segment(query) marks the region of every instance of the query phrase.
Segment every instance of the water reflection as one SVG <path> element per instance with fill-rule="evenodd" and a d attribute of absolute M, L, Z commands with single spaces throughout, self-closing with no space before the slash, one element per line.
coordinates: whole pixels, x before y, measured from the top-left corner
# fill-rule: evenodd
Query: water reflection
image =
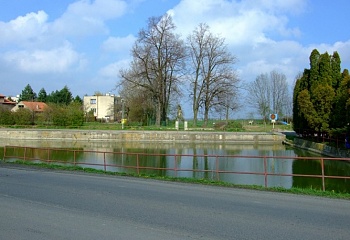
<path fill-rule="evenodd" d="M 303 150 L 290 148 L 281 144 L 234 144 L 200 143 L 155 142 L 123 142 L 101 141 L 90 142 L 86 141 L 75 142 L 71 141 L 24 141 L 9 141 L 0 143 L 0 156 L 3 156 L 3 146 L 10 145 L 33 147 L 54 148 L 59 150 L 52 151 L 33 149 L 26 153 L 33 158 L 48 159 L 59 161 L 63 163 L 72 162 L 72 159 L 83 166 L 104 170 L 131 173 L 166 176 L 195 178 L 219 180 L 232 183 L 246 185 L 265 185 L 265 175 L 247 174 L 248 173 L 263 173 L 266 166 L 268 172 L 277 175 L 267 177 L 268 187 L 282 187 L 288 189 L 292 187 L 313 188 L 322 189 L 322 182 L 320 178 L 312 178 L 285 176 L 281 176 L 277 174 L 321 174 L 320 160 L 292 160 L 293 157 L 321 157 Z M 346 176 L 350 176 L 350 164 L 337 161 L 325 161 L 325 174 Z M 327 190 L 332 190 L 342 192 L 350 192 L 350 186 L 346 180 L 338 179 L 326 179 Z M 257 156 L 266 156 L 266 164 L 261 158 Z M 17 156 L 23 156 L 23 152 L 16 152 Z M 230 173 L 219 173 L 216 171 L 230 171 Z M 145 153 L 148 155 L 139 155 L 135 153 Z M 137 168 L 130 168 L 126 166 L 137 166 Z M 280 160 L 275 157 L 286 157 Z M 95 151 L 108 152 L 103 154 Z M 219 158 L 215 156 L 225 156 Z M 98 166 L 93 164 L 103 164 Z"/>

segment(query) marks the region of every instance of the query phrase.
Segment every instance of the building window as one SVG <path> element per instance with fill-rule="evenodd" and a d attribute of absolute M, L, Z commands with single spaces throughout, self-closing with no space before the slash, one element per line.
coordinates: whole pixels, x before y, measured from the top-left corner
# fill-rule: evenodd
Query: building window
<path fill-rule="evenodd" d="M 96 104 L 96 99 L 91 99 L 90 102 L 90 104 Z"/>

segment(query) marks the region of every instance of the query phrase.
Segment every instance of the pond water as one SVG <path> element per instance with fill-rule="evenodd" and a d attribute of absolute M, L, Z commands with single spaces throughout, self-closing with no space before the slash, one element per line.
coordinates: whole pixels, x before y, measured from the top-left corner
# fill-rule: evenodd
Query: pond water
<path fill-rule="evenodd" d="M 71 162 L 74 154 L 75 161 L 82 164 L 82 166 L 110 171 L 147 174 L 165 176 L 195 178 L 224 181 L 236 184 L 265 186 L 265 178 L 263 174 L 250 174 L 254 173 L 263 173 L 266 166 L 267 171 L 277 175 L 267 177 L 267 187 L 282 187 L 287 189 L 294 187 L 322 189 L 322 179 L 310 177 L 278 176 L 278 174 L 301 174 L 320 175 L 322 172 L 320 160 L 323 156 L 299 149 L 292 148 L 281 144 L 230 144 L 208 143 L 193 143 L 129 142 L 111 142 L 107 141 L 93 142 L 47 141 L 8 141 L 0 144 L 0 156 L 3 156 L 4 146 L 22 146 L 40 148 L 54 148 L 58 150 L 49 152 L 50 159 Z M 343 161 L 325 161 L 325 175 L 350 176 L 350 164 Z M 333 190 L 339 192 L 350 192 L 349 180 L 341 179 L 330 179 L 326 178 L 326 190 Z M 32 154 L 36 158 L 44 159 L 48 154 L 45 150 L 35 149 Z M 217 168 L 221 171 L 228 171 L 236 173 L 216 173 Z M 113 152 L 119 154 L 101 154 L 95 152 Z M 122 166 L 137 166 L 141 169 L 130 168 Z M 266 163 L 259 157 L 266 156 Z M 107 167 L 94 164 L 103 164 L 107 163 Z M 143 153 L 148 155 L 135 155 L 135 153 Z M 294 160 L 293 157 L 306 157 Z M 314 159 L 305 159 L 308 157 L 317 157 Z M 224 156 L 219 158 L 215 156 Z"/>

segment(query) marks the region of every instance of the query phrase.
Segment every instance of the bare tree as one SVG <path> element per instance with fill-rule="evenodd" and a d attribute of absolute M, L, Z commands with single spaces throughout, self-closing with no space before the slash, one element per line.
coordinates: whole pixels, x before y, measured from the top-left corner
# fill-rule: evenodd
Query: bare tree
<path fill-rule="evenodd" d="M 281 116 L 288 111 L 288 105 L 290 96 L 288 89 L 288 84 L 285 75 L 276 71 L 271 71 L 270 74 L 260 74 L 253 82 L 249 83 L 247 89 L 249 94 L 247 98 L 248 104 L 257 109 L 262 118 L 266 121 L 268 114 L 272 113 L 276 113 Z"/>
<path fill-rule="evenodd" d="M 290 95 L 289 97 L 288 84 L 285 75 L 276 71 L 271 71 L 270 74 L 270 80 L 272 95 L 272 109 L 273 113 L 278 113 L 276 114 L 282 115 L 286 112 L 286 108 Z"/>
<path fill-rule="evenodd" d="M 232 67 L 235 62 L 235 57 L 228 52 L 224 39 L 213 35 L 210 31 L 208 25 L 204 24 L 200 24 L 188 38 L 189 47 L 190 65 L 192 71 L 190 74 L 192 105 L 194 126 L 197 124 L 197 119 L 200 108 L 203 108 L 204 112 L 204 124 L 207 126 L 210 109 L 215 106 L 228 104 L 226 96 L 236 93 L 237 87 L 238 79 Z"/>
<path fill-rule="evenodd" d="M 214 110 L 218 113 L 220 113 L 220 117 L 221 116 L 223 112 L 223 114 L 225 118 L 226 123 L 228 123 L 230 115 L 230 113 L 234 112 L 235 111 L 241 107 L 238 97 L 239 97 L 237 89 L 235 89 L 232 93 L 228 94 L 223 94 L 218 102 L 220 102 L 220 104 L 217 104 L 214 108 Z"/>
<path fill-rule="evenodd" d="M 144 124 L 148 124 L 150 121 L 155 119 L 154 102 L 152 98 L 152 94 L 146 89 L 142 87 L 135 86 L 132 83 L 125 81 L 120 92 L 121 96 L 124 101 L 124 107 L 128 112 L 127 116 L 128 116 L 129 121 L 134 121 L 141 122 Z M 122 106 L 120 102 L 119 107 L 119 111 L 122 112 Z"/>
<path fill-rule="evenodd" d="M 142 29 L 139 33 L 138 38 L 132 50 L 133 60 L 128 70 L 121 70 L 121 79 L 130 83 L 134 86 L 140 88 L 144 88 L 149 94 L 155 105 L 156 119 L 156 123 L 158 126 L 167 119 L 169 104 L 172 94 L 179 93 L 178 87 L 179 81 L 179 76 L 184 69 L 185 51 L 184 44 L 180 37 L 174 33 L 175 26 L 170 15 L 167 14 L 161 17 L 153 17 L 149 19 L 148 25 L 147 29 Z"/>

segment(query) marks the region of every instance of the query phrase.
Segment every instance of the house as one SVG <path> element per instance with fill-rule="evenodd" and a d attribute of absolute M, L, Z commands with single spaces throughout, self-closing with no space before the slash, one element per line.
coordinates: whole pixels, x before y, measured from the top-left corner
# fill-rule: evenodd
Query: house
<path fill-rule="evenodd" d="M 47 105 L 45 103 L 41 102 L 22 101 L 21 101 L 14 107 L 10 110 L 13 112 L 17 111 L 19 109 L 28 109 L 35 113 L 39 113 L 43 112 L 46 107 L 47 109 Z"/>
<path fill-rule="evenodd" d="M 86 114 L 90 112 L 93 112 L 95 118 L 100 120 L 111 121 L 115 121 L 116 119 L 116 114 L 115 116 L 116 109 L 115 109 L 120 98 L 110 94 L 109 94 L 104 95 L 84 96 L 83 103 L 84 101 L 84 110 Z"/>
<path fill-rule="evenodd" d="M 16 104 L 16 102 L 11 101 L 7 99 L 4 95 L 0 94 L 0 107 L 2 107 L 6 109 L 11 110 Z"/>

